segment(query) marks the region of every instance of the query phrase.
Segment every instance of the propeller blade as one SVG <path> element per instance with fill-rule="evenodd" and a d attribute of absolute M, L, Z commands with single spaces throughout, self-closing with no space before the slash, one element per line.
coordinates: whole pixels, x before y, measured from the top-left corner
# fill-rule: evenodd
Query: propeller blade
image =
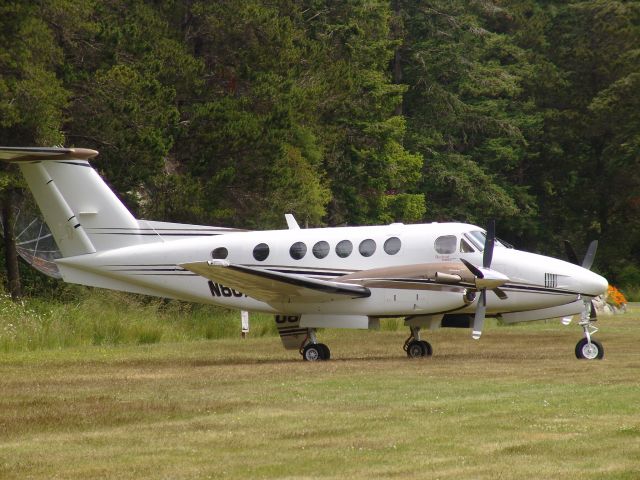
<path fill-rule="evenodd" d="M 590 305 L 590 317 L 591 321 L 596 321 L 597 319 L 597 311 L 594 303 L 593 300 L 591 300 Z"/>
<path fill-rule="evenodd" d="M 483 328 L 486 310 L 486 289 L 482 289 L 480 293 L 474 319 L 472 335 L 473 339 L 477 340 L 481 337 Z"/>
<path fill-rule="evenodd" d="M 478 289 L 489 289 L 495 291 L 497 296 L 503 300 L 507 298 L 507 294 L 498 288 L 509 280 L 507 277 L 499 272 L 488 269 L 484 270 L 484 271 L 462 258 L 460 260 L 469 270 L 475 277 L 475 284 Z"/>
<path fill-rule="evenodd" d="M 508 297 L 507 295 L 502 289 L 498 288 L 494 288 L 493 291 L 498 297 L 498 298 L 502 300 L 506 300 Z"/>
<path fill-rule="evenodd" d="M 487 232 L 483 254 L 483 268 L 490 268 L 492 260 L 494 247 L 495 243 L 495 218 L 489 221 L 487 228 Z"/>
<path fill-rule="evenodd" d="M 567 317 L 562 317 L 561 321 L 564 326 L 567 326 L 572 322 L 573 318 L 572 316 L 565 316 Z"/>
<path fill-rule="evenodd" d="M 590 270 L 593 264 L 598 245 L 598 241 L 594 239 L 590 244 L 583 260 L 582 265 L 583 268 Z"/>
<path fill-rule="evenodd" d="M 461 262 L 465 265 L 474 276 L 480 278 L 484 278 L 484 274 L 475 266 L 466 260 L 462 258 L 461 257 Z"/>
<path fill-rule="evenodd" d="M 574 249 L 572 245 L 568 240 L 564 240 L 563 242 L 565 247 L 565 251 L 569 262 L 578 265 L 580 264 Z"/>

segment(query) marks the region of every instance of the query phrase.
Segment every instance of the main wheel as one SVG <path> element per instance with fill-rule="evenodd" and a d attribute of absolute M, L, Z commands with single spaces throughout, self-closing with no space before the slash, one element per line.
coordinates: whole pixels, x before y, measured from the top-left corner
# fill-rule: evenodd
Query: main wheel
<path fill-rule="evenodd" d="M 316 345 L 322 350 L 321 360 L 329 360 L 331 356 L 331 353 L 329 347 L 324 344 L 320 343 Z"/>
<path fill-rule="evenodd" d="M 433 350 L 431 344 L 426 341 L 422 340 L 418 342 L 423 345 L 425 352 L 425 356 L 432 356 L 433 352 Z"/>
<path fill-rule="evenodd" d="M 602 359 L 604 355 L 604 351 L 603 347 L 601 343 L 592 339 L 590 344 L 585 337 L 576 344 L 575 350 L 575 354 L 578 359 L 585 359 L 589 360 L 598 359 Z"/>
<path fill-rule="evenodd" d="M 330 357 L 330 350 L 326 345 L 319 343 L 315 344 L 311 343 L 304 347 L 302 354 L 304 361 L 315 361 L 328 360 Z"/>
<path fill-rule="evenodd" d="M 415 358 L 424 357 L 427 353 L 427 349 L 423 342 L 414 340 L 407 345 L 407 356 L 410 358 Z"/>

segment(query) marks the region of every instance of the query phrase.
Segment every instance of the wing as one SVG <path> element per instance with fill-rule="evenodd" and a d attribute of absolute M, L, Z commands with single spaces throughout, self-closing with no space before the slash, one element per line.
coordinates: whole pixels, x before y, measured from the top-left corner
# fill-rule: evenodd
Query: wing
<path fill-rule="evenodd" d="M 295 302 L 320 302 L 346 298 L 364 298 L 369 297 L 371 293 L 369 289 L 360 285 L 315 279 L 300 275 L 280 273 L 275 271 L 229 263 L 225 261 L 206 261 L 181 264 L 179 266 L 206 278 L 237 290 L 255 299 L 269 303 L 294 301 Z"/>

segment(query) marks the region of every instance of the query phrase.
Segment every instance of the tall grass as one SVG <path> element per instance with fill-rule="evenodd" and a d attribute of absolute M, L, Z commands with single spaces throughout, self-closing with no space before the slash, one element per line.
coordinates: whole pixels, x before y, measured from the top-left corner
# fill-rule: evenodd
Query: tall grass
<path fill-rule="evenodd" d="M 0 290 L 0 352 L 6 352 L 64 348 L 93 345 L 124 345 L 147 344 L 241 337 L 240 311 L 213 306 L 161 299 L 113 291 L 66 285 L 57 291 L 57 297 L 28 297 L 19 302 L 13 302 L 7 294 Z M 272 314 L 250 313 L 250 337 L 278 336 Z M 402 319 L 386 319 L 381 322 L 381 331 L 395 331 L 405 328 Z"/>
<path fill-rule="evenodd" d="M 150 344 L 161 342 L 174 342 L 207 339 L 228 338 L 240 336 L 240 316 L 239 312 L 218 307 L 144 297 L 118 292 L 93 289 L 77 289 L 71 301 L 71 295 L 58 299 L 27 298 L 20 302 L 14 302 L 5 294 L 0 294 L 0 352 L 61 348 L 90 345 Z M 269 336 L 278 335 L 272 315 L 251 313 L 250 317 L 251 327 L 250 336 Z"/>

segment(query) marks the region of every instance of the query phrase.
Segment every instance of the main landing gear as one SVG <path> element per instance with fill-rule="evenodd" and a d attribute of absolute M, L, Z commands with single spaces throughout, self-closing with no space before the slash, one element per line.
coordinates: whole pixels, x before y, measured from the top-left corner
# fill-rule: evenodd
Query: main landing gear
<path fill-rule="evenodd" d="M 315 329 L 309 329 L 307 336 L 302 345 L 299 351 L 304 361 L 321 361 L 330 359 L 331 353 L 328 347 L 324 344 L 317 341 Z M 432 346 L 426 341 L 420 339 L 420 327 L 416 326 L 410 326 L 411 334 L 404 343 L 403 348 L 409 358 L 417 358 L 428 357 L 433 354 Z"/>
<path fill-rule="evenodd" d="M 432 346 L 427 342 L 420 339 L 420 327 L 416 326 L 411 326 L 410 328 L 411 334 L 404 343 L 403 348 L 409 358 L 418 358 L 432 355 L 433 351 Z"/>
<path fill-rule="evenodd" d="M 300 350 L 300 353 L 305 361 L 316 361 L 329 360 L 331 355 L 330 350 L 325 344 L 317 342 L 316 334 L 314 329 L 309 329 L 309 333 L 305 342 Z"/>
<path fill-rule="evenodd" d="M 592 324 L 597 320 L 594 305 L 590 302 L 590 306 L 585 305 L 585 310 L 583 311 L 579 325 L 583 328 L 584 336 L 576 345 L 575 350 L 575 354 L 578 359 L 588 359 L 586 360 L 602 359 L 604 355 L 604 350 L 601 343 L 591 338 L 599 329 Z"/>

